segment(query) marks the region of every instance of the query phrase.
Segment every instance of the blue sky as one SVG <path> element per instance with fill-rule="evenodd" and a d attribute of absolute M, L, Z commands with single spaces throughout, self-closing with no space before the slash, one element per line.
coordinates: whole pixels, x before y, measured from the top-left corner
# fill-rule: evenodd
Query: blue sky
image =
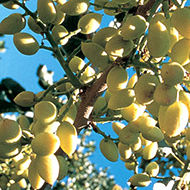
<path fill-rule="evenodd" d="M 54 71 L 54 81 L 56 81 L 63 77 L 64 73 L 62 69 L 57 60 L 54 59 L 50 52 L 46 50 L 39 50 L 36 54 L 31 56 L 27 56 L 23 55 L 17 51 L 13 43 L 12 36 L 7 34 L 5 38 L 0 38 L 1 39 L 5 40 L 5 45 L 7 49 L 5 53 L 0 53 L 0 80 L 6 77 L 10 77 L 14 79 L 20 83 L 26 90 L 32 91 L 36 93 L 42 90 L 38 84 L 38 79 L 36 76 L 36 71 L 39 64 L 45 64 L 49 70 Z M 91 157 L 92 161 L 96 164 L 97 167 L 109 167 L 108 173 L 115 176 L 116 182 L 123 187 L 127 187 L 126 182 L 133 173 L 127 170 L 124 165 L 124 162 L 120 161 L 113 163 L 105 159 L 100 152 L 98 147 L 100 141 L 103 137 L 94 133 L 90 138 L 90 140 L 96 140 L 97 144 L 97 148 L 95 154 Z M 0 21 L 11 13 L 16 12 L 25 13 L 21 9 L 14 11 L 4 8 L 2 5 L 0 8 L 1 15 L 0 13 Z M 106 124 L 99 127 L 108 134 L 112 135 L 114 137 L 115 134 L 111 131 L 111 124 Z M 104 23 L 101 27 L 107 26 L 112 19 L 112 17 L 104 17 L 103 23 Z M 35 6 L 36 1 L 28 1 L 27 3 L 35 11 Z M 39 37 L 35 33 L 29 32 L 33 35 L 39 40 Z M 146 189 L 152 189 L 152 185 L 151 185 Z M 27 26 L 24 31 L 28 32 Z M 147 188 L 142 188 L 145 189 Z"/>

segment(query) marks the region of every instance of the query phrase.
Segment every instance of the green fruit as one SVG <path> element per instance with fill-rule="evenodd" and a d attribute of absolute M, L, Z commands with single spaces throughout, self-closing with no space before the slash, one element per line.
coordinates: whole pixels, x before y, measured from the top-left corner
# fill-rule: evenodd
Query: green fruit
<path fill-rule="evenodd" d="M 150 162 L 145 168 L 145 172 L 151 177 L 156 177 L 158 175 L 159 171 L 159 164 L 158 166 L 157 162 Z"/>
<path fill-rule="evenodd" d="M 93 112 L 96 114 L 101 114 L 106 108 L 107 107 L 107 103 L 105 97 L 99 96 L 101 97 L 98 97 L 95 103 L 93 108 Z"/>
<path fill-rule="evenodd" d="M 20 143 L 18 142 L 9 144 L 7 143 L 1 142 L 0 147 L 0 158 L 1 158 L 5 159 L 14 157 L 20 153 L 21 149 L 22 148 Z"/>
<path fill-rule="evenodd" d="M 182 65 L 186 65 L 190 60 L 190 56 L 189 58 L 190 52 L 190 39 L 183 38 L 181 39 L 174 44 L 171 50 L 171 53 L 168 55 L 170 56 L 172 61 L 175 62 L 176 62 Z"/>
<path fill-rule="evenodd" d="M 9 1 L 2 4 L 2 5 L 7 8 L 10 9 L 18 9 L 20 7 L 17 3 L 16 5 L 13 1 Z"/>
<path fill-rule="evenodd" d="M 95 71 L 92 67 L 88 66 L 87 66 L 85 70 L 81 75 L 80 80 L 85 84 L 91 82 L 95 77 Z"/>
<path fill-rule="evenodd" d="M 131 147 L 134 152 L 137 152 L 142 149 L 142 146 L 141 139 L 139 136 L 137 140 L 134 144 L 131 144 Z"/>
<path fill-rule="evenodd" d="M 147 27 L 146 21 L 144 17 L 140 15 L 134 15 L 136 16 L 131 16 L 128 18 L 127 19 L 123 24 L 120 30 L 122 32 L 120 33 L 124 40 L 133 40 L 140 37 L 145 31 Z"/>
<path fill-rule="evenodd" d="M 45 182 L 40 176 L 38 172 L 38 168 L 36 159 L 32 160 L 32 161 L 28 169 L 28 179 L 31 185 L 34 189 L 40 189 L 43 185 Z"/>
<path fill-rule="evenodd" d="M 46 24 L 53 23 L 56 18 L 56 9 L 54 4 L 52 0 L 38 0 L 37 3 L 37 10 L 39 17 L 42 21 L 43 22 Z"/>
<path fill-rule="evenodd" d="M 154 75 L 152 75 L 148 73 L 144 74 L 143 74 L 136 83 L 134 87 L 136 99 L 140 104 L 144 104 L 145 105 L 150 104 L 153 100 L 153 95 L 157 85 L 159 82 L 158 78 Z"/>
<path fill-rule="evenodd" d="M 138 77 L 136 73 L 134 73 L 129 80 L 127 86 L 127 88 L 134 88 L 135 85 L 138 80 Z"/>
<path fill-rule="evenodd" d="M 134 44 L 132 40 L 123 40 L 123 39 L 119 34 L 118 36 L 117 34 L 113 36 L 106 44 L 105 49 L 108 54 L 110 57 L 110 58 L 114 60 L 119 57 L 124 57 L 130 54 L 134 47 Z"/>
<path fill-rule="evenodd" d="M 103 5 L 106 7 L 111 7 L 116 8 L 114 10 L 108 9 L 104 9 L 104 13 L 110 16 L 114 16 L 120 13 L 115 10 L 118 8 L 119 8 L 119 6 L 116 2 L 110 1 L 105 4 Z"/>
<path fill-rule="evenodd" d="M 18 105 L 24 107 L 30 107 L 34 105 L 35 103 L 35 101 L 36 97 L 34 93 L 30 91 L 22 91 L 24 92 L 20 92 L 14 99 L 14 102 Z"/>
<path fill-rule="evenodd" d="M 147 160 L 151 160 L 152 159 L 156 156 L 158 148 L 158 143 L 157 142 L 153 142 L 151 143 L 144 148 L 142 154 L 143 159 Z"/>
<path fill-rule="evenodd" d="M 58 126 L 57 133 L 58 138 L 59 136 L 60 142 L 60 146 L 61 148 L 69 157 L 72 156 L 72 155 L 76 149 L 78 141 L 77 133 L 76 129 L 73 125 L 66 121 L 64 121 L 64 123 L 63 121 L 59 127 Z"/>
<path fill-rule="evenodd" d="M 67 174 L 69 169 L 68 164 L 64 157 L 60 155 L 58 155 L 56 156 L 59 163 L 59 167 L 60 165 L 59 170 L 59 175 L 57 179 L 60 180 L 62 180 Z"/>
<path fill-rule="evenodd" d="M 82 69 L 85 65 L 85 61 L 84 63 L 83 59 L 79 58 L 81 57 L 75 56 L 69 61 L 69 66 L 72 71 L 73 72 L 77 73 L 78 72 L 81 70 L 82 70 Z"/>
<path fill-rule="evenodd" d="M 25 155 L 24 158 L 23 158 L 18 161 L 17 161 L 15 165 L 16 169 L 20 171 L 20 173 L 22 173 L 26 170 L 27 170 L 31 162 L 30 156 Z"/>
<path fill-rule="evenodd" d="M 60 25 L 54 25 L 53 29 L 52 30 L 52 35 L 54 39 L 57 44 L 65 45 L 68 41 L 70 39 L 66 38 L 65 37 L 69 34 L 67 30 L 64 26 Z"/>
<path fill-rule="evenodd" d="M 127 126 L 123 128 L 119 133 L 119 138 L 120 142 L 124 143 L 122 144 L 126 144 L 130 145 L 128 144 L 133 144 L 137 142 L 138 141 L 139 133 L 137 132 L 133 132 L 129 129 L 131 128 Z"/>
<path fill-rule="evenodd" d="M 74 16 L 80 15 L 86 12 L 87 11 L 90 4 L 89 5 L 89 0 L 70 0 L 68 1 L 62 5 L 62 12 L 66 13 L 67 15 Z"/>
<path fill-rule="evenodd" d="M 97 13 L 89 13 L 85 15 L 80 18 L 78 22 L 78 28 L 82 29 L 81 30 L 81 33 L 84 34 L 89 34 L 95 32 L 99 27 L 102 19 L 102 15 Z"/>
<path fill-rule="evenodd" d="M 179 93 L 179 101 L 180 101 L 185 104 L 188 110 L 189 114 L 190 117 L 190 94 L 189 93 L 182 90 L 180 90 Z"/>
<path fill-rule="evenodd" d="M 149 30 L 147 38 L 147 46 L 151 56 L 156 57 L 154 58 L 162 57 L 166 55 L 169 49 L 170 41 L 169 33 L 165 25 L 159 21 L 155 23 L 154 23 L 149 26 Z"/>
<path fill-rule="evenodd" d="M 109 58 L 103 47 L 98 44 L 97 44 L 93 42 L 89 42 L 89 43 L 82 42 L 81 47 L 81 49 L 83 53 L 88 59 L 92 64 L 93 66 L 97 67 L 101 70 L 104 70 L 107 66 L 108 68 Z"/>
<path fill-rule="evenodd" d="M 54 154 L 58 149 L 60 145 L 60 141 L 57 135 L 51 133 L 43 132 L 36 135 L 36 137 L 32 140 L 31 145 L 31 147 L 34 153 L 38 155 L 39 156 L 46 156 L 52 154 Z"/>
<path fill-rule="evenodd" d="M 43 30 L 41 28 L 31 16 L 29 16 L 28 21 L 28 25 L 30 29 L 34 32 L 39 34 L 43 32 Z"/>
<path fill-rule="evenodd" d="M 179 101 L 178 101 L 176 102 L 175 102 L 169 106 L 162 106 L 165 108 L 160 107 L 159 114 L 159 125 L 163 133 L 164 133 L 168 136 L 171 137 L 179 135 L 185 128 L 187 124 L 189 115 L 188 110 L 185 104 Z"/>
<path fill-rule="evenodd" d="M 96 4 L 100 6 L 103 6 L 101 7 L 94 6 L 95 11 L 97 11 L 102 10 L 104 5 L 108 2 L 110 1 L 108 0 L 94 0 L 94 4 Z"/>
<path fill-rule="evenodd" d="M 108 90 L 112 93 L 113 93 L 122 89 L 125 89 L 128 81 L 128 74 L 126 70 L 119 66 L 116 66 L 110 70 L 107 76 L 107 77 L 106 81 L 108 86 Z"/>
<path fill-rule="evenodd" d="M 55 119 L 57 115 L 57 109 L 56 107 L 52 102 L 48 101 L 41 101 L 36 104 L 35 104 L 34 108 L 34 112 L 35 118 L 42 122 L 43 123 L 50 123 L 55 120 Z"/>
<path fill-rule="evenodd" d="M 36 39 L 31 35 L 27 33 L 17 33 L 15 34 L 14 35 L 13 40 L 14 44 L 19 52 L 25 55 L 32 55 L 36 53 L 39 49 L 39 45 Z"/>
<path fill-rule="evenodd" d="M 116 145 L 112 140 L 108 139 L 102 139 L 100 142 L 99 146 L 100 148 L 101 153 L 110 161 L 112 162 L 116 162 L 118 159 L 119 154 L 118 153 L 118 149 Z"/>
<path fill-rule="evenodd" d="M 107 42 L 117 33 L 117 29 L 116 29 L 112 27 L 106 27 L 101 29 L 97 32 L 96 32 L 92 39 L 92 43 L 93 42 L 98 44 L 104 48 L 105 48 Z"/>
<path fill-rule="evenodd" d="M 190 145 L 189 143 L 186 149 L 186 151 L 187 159 L 190 160 Z"/>
<path fill-rule="evenodd" d="M 131 105 L 134 102 L 135 98 L 135 94 L 133 89 L 122 89 L 112 94 L 109 100 L 108 104 L 108 108 L 114 110 L 119 110 Z"/>
<path fill-rule="evenodd" d="M 63 12 L 62 11 L 62 7 L 64 7 L 60 4 L 58 4 L 55 6 L 56 10 L 56 17 L 54 21 L 53 22 L 54 25 L 57 25 L 62 24 L 65 19 L 66 14 Z"/>
<path fill-rule="evenodd" d="M 16 13 L 14 13 L 10 15 L 1 21 L 0 26 L 0 33 L 5 34 L 14 34 L 19 32 L 25 28 L 26 22 L 25 18 L 21 15 L 23 14 Z"/>
<path fill-rule="evenodd" d="M 125 126 L 126 125 L 120 122 L 113 122 L 112 124 L 112 128 L 114 132 L 118 135 L 119 135 L 119 133 Z"/>
<path fill-rule="evenodd" d="M 183 8 L 179 8 L 174 11 L 171 17 L 171 22 L 172 26 L 174 26 L 178 31 L 181 35 L 188 39 L 190 39 L 190 32 L 189 34 L 190 28 L 190 12 L 189 8 L 185 7 Z"/>
<path fill-rule="evenodd" d="M 129 180 L 129 181 L 131 184 L 131 185 L 140 187 L 144 187 L 148 186 L 151 182 L 149 175 L 145 174 L 146 173 L 142 173 L 140 174 L 136 174 L 132 176 Z"/>
<path fill-rule="evenodd" d="M 161 69 L 161 76 L 164 81 L 164 83 L 168 85 L 169 86 L 173 86 L 177 84 L 182 82 L 184 78 L 185 73 L 183 68 L 179 63 L 173 62 L 172 63 L 164 64 Z"/>
<path fill-rule="evenodd" d="M 132 154 L 132 150 L 130 146 L 126 144 L 124 144 L 121 142 L 119 142 L 118 145 L 118 150 L 121 157 L 125 159 L 129 159 L 130 158 Z"/>
<path fill-rule="evenodd" d="M 134 170 L 136 166 L 136 163 L 133 161 L 126 161 L 125 163 L 125 167 L 129 170 Z"/>
<path fill-rule="evenodd" d="M 121 110 L 121 114 L 124 119 L 129 122 L 135 120 L 144 113 L 144 112 L 146 108 L 146 106 L 144 106 L 136 102 L 133 102 L 133 103 L 126 107 L 122 109 Z"/>
<path fill-rule="evenodd" d="M 17 121 L 20 126 L 22 130 L 29 130 L 30 123 L 28 118 L 24 115 L 20 115 L 17 120 Z"/>
<path fill-rule="evenodd" d="M 150 114 L 157 118 L 158 118 L 158 115 L 160 104 L 159 104 L 155 101 L 151 102 L 153 103 L 147 105 L 146 108 Z"/>
<path fill-rule="evenodd" d="M 36 162 L 37 170 L 41 178 L 45 180 L 48 184 L 53 185 L 53 183 L 57 180 L 59 173 L 59 163 L 55 155 L 53 154 L 52 154 L 48 156 L 37 156 L 36 158 Z"/>
<path fill-rule="evenodd" d="M 0 142 L 3 143 L 16 143 L 21 139 L 22 133 L 21 127 L 19 125 L 16 121 L 9 119 L 3 119 L 1 120 L 0 121 Z"/>
<path fill-rule="evenodd" d="M 177 99 L 178 90 L 177 90 L 175 86 L 168 87 L 165 83 L 161 83 L 157 85 L 155 90 L 154 93 L 153 97 L 156 102 L 161 105 L 168 106 L 174 103 Z"/>
<path fill-rule="evenodd" d="M 179 34 L 177 30 L 173 27 L 170 27 L 170 35 L 169 33 L 170 37 L 170 46 L 169 51 L 171 54 L 171 50 L 176 42 L 179 40 Z"/>
<path fill-rule="evenodd" d="M 164 138 L 164 136 L 161 130 L 160 129 L 160 128 L 153 126 L 151 126 L 153 127 L 148 130 L 144 130 L 142 133 L 142 136 L 146 139 L 150 141 L 157 142 L 162 141 Z"/>

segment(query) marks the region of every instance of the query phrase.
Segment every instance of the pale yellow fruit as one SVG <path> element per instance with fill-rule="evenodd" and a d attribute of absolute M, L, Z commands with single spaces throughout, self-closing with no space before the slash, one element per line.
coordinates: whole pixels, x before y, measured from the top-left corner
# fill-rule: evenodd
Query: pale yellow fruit
<path fill-rule="evenodd" d="M 127 18 L 127 19 L 123 24 L 120 30 L 120 33 L 124 40 L 133 40 L 140 37 L 145 31 L 147 27 L 146 21 L 144 17 L 140 15 L 134 15 L 136 16 L 131 16 Z"/>
<path fill-rule="evenodd" d="M 65 45 L 68 41 L 69 39 L 65 37 L 69 34 L 69 33 L 65 27 L 61 25 L 54 25 L 53 29 L 52 30 L 52 35 L 54 39 L 57 44 Z"/>
<path fill-rule="evenodd" d="M 144 104 L 145 105 L 150 104 L 153 100 L 153 95 L 156 88 L 157 84 L 159 84 L 159 80 L 158 79 L 155 75 L 152 75 L 148 73 L 147 74 L 143 74 L 136 83 L 134 87 L 136 99 L 140 104 Z"/>
<path fill-rule="evenodd" d="M 36 53 L 39 49 L 39 45 L 36 39 L 31 35 L 27 33 L 17 33 L 15 34 L 14 35 L 13 40 L 14 44 L 19 52 L 25 55 L 32 55 Z"/>
<path fill-rule="evenodd" d="M 134 44 L 132 40 L 123 40 L 123 38 L 119 35 L 117 34 L 113 36 L 106 44 L 105 49 L 108 54 L 110 57 L 110 58 L 114 60 L 119 57 L 123 57 L 129 55 L 133 49 L 134 48 Z"/>
<path fill-rule="evenodd" d="M 142 148 L 141 138 L 139 137 L 138 136 L 137 142 L 136 142 L 133 144 L 131 144 L 131 147 L 134 152 L 139 152 Z"/>
<path fill-rule="evenodd" d="M 116 8 L 115 10 L 107 9 L 104 9 L 104 13 L 110 16 L 114 16 L 120 13 L 116 11 L 116 10 L 119 6 L 116 2 L 110 1 L 108 2 L 103 6 L 107 7 L 111 7 Z"/>
<path fill-rule="evenodd" d="M 101 29 L 97 32 L 96 32 L 92 39 L 92 43 L 93 42 L 98 44 L 104 48 L 105 48 L 107 42 L 117 33 L 117 29 L 116 29 L 112 27 L 106 27 Z"/>
<path fill-rule="evenodd" d="M 137 132 L 131 132 L 130 127 L 127 126 L 123 128 L 119 133 L 119 138 L 120 142 L 122 142 L 124 144 L 133 144 L 138 141 L 139 133 Z"/>
<path fill-rule="evenodd" d="M 98 97 L 94 105 L 93 112 L 96 114 L 100 114 L 105 110 L 107 106 L 107 102 L 105 98 L 106 97 L 99 96 L 101 97 Z"/>
<path fill-rule="evenodd" d="M 3 143 L 15 143 L 19 141 L 21 139 L 22 133 L 21 127 L 19 125 L 16 121 L 9 119 L 4 119 L 0 120 L 0 142 Z"/>
<path fill-rule="evenodd" d="M 189 34 L 190 28 L 190 12 L 189 8 L 185 7 L 183 8 L 179 8 L 174 11 L 171 17 L 171 22 L 172 26 L 173 26 L 178 30 L 180 34 L 186 38 L 190 39 L 190 32 Z"/>
<path fill-rule="evenodd" d="M 5 159 L 14 157 L 20 153 L 21 149 L 22 148 L 20 143 L 18 142 L 9 144 L 7 143 L 1 142 L 0 147 L 0 158 L 1 158 Z"/>
<path fill-rule="evenodd" d="M 18 9 L 20 7 L 17 3 L 16 5 L 13 1 L 9 1 L 2 4 L 2 5 L 7 8 L 10 9 Z"/>
<path fill-rule="evenodd" d="M 68 122 L 64 121 L 64 123 L 63 121 L 59 127 L 58 126 L 57 133 L 58 138 L 59 136 L 60 142 L 60 146 L 63 151 L 69 156 L 71 156 L 74 152 L 76 150 L 77 144 L 78 139 L 77 134 L 76 128 L 71 124 Z"/>
<path fill-rule="evenodd" d="M 46 24 L 53 23 L 56 18 L 56 9 L 53 1 L 51 0 L 38 0 L 37 3 L 37 10 L 39 17 L 42 21 L 43 22 Z"/>
<path fill-rule="evenodd" d="M 108 68 L 109 59 L 108 55 L 105 51 L 103 47 L 96 43 L 92 42 L 87 43 L 83 42 L 82 41 L 81 48 L 81 49 L 83 53 L 88 59 L 92 64 L 93 66 L 97 67 L 101 70 L 104 70 L 107 66 Z"/>
<path fill-rule="evenodd" d="M 95 73 L 96 73 L 94 69 L 90 66 L 87 66 L 85 70 L 81 75 L 80 80 L 83 81 L 81 82 L 85 84 L 91 82 L 95 77 Z"/>
<path fill-rule="evenodd" d="M 126 125 L 120 122 L 113 122 L 112 124 L 112 128 L 114 132 L 118 135 L 119 135 L 119 133 L 125 126 Z"/>
<path fill-rule="evenodd" d="M 41 28 L 34 19 L 30 16 L 29 15 L 28 21 L 28 25 L 31 30 L 36 33 L 42 33 L 43 31 Z"/>
<path fill-rule="evenodd" d="M 188 110 L 189 114 L 190 117 L 190 94 L 189 93 L 182 90 L 180 90 L 179 93 L 179 101 L 180 101 L 185 104 Z"/>
<path fill-rule="evenodd" d="M 173 63 L 168 63 L 163 65 L 161 69 L 161 76 L 164 81 L 164 83 L 168 85 L 169 86 L 173 86 L 177 84 L 182 82 L 184 78 L 185 72 L 184 73 L 184 69 L 179 63 L 175 62 L 171 62 Z"/>
<path fill-rule="evenodd" d="M 145 172 L 151 177 L 156 177 L 158 175 L 159 171 L 159 164 L 158 166 L 157 162 L 150 162 L 145 168 Z"/>
<path fill-rule="evenodd" d="M 65 3 L 63 5 L 61 10 L 68 15 L 73 16 L 80 15 L 84 13 L 88 10 L 89 4 L 89 0 L 70 0 Z"/>
<path fill-rule="evenodd" d="M 180 63 L 182 65 L 186 65 L 190 60 L 190 39 L 183 38 L 181 39 L 174 44 L 171 50 L 171 53 L 168 55 L 170 56 L 172 61 L 175 62 Z"/>
<path fill-rule="evenodd" d="M 131 184 L 131 185 L 140 187 L 144 187 L 148 186 L 151 182 L 149 175 L 144 173 L 140 173 L 142 174 L 136 174 L 132 176 L 129 180 L 129 181 Z"/>
<path fill-rule="evenodd" d="M 17 161 L 15 165 L 16 169 L 20 170 L 20 173 L 22 173 L 29 168 L 29 166 L 31 162 L 30 156 L 25 155 L 24 158 L 20 159 L 18 162 Z"/>
<path fill-rule="evenodd" d="M 129 159 L 130 158 L 132 154 L 132 150 L 130 146 L 122 143 L 123 142 L 119 142 L 118 145 L 118 150 L 121 157 L 125 159 Z"/>
<path fill-rule="evenodd" d="M 175 86 L 168 87 L 165 83 L 161 83 L 157 85 L 155 90 L 154 93 L 153 97 L 156 102 L 161 105 L 168 106 L 174 103 L 177 99 L 178 90 L 177 90 Z"/>
<path fill-rule="evenodd" d="M 134 102 L 135 98 L 135 94 L 133 89 L 129 89 L 125 88 L 127 89 L 122 89 L 118 91 L 113 93 L 110 98 L 108 104 L 108 108 L 114 110 L 119 110 L 131 105 Z"/>
<path fill-rule="evenodd" d="M 56 156 L 59 163 L 59 167 L 60 165 L 59 170 L 59 175 L 57 179 L 60 180 L 62 180 L 67 174 L 69 169 L 68 164 L 64 157 L 60 155 L 58 155 Z"/>
<path fill-rule="evenodd" d="M 151 56 L 155 57 L 156 58 L 161 57 L 166 55 L 169 49 L 170 41 L 169 33 L 165 25 L 159 21 L 155 23 L 154 23 L 149 26 L 149 30 L 147 38 L 147 46 Z"/>
<path fill-rule="evenodd" d="M 37 170 L 42 179 L 43 179 L 48 183 L 51 185 L 53 185 L 53 183 L 57 180 L 59 173 L 59 163 L 55 155 L 53 154 L 52 154 L 48 156 L 37 156 L 36 159 Z"/>
<path fill-rule="evenodd" d="M 123 190 L 122 187 L 116 184 L 115 184 L 112 189 L 113 190 Z"/>
<path fill-rule="evenodd" d="M 151 160 L 152 159 L 156 156 L 158 148 L 158 143 L 157 142 L 153 142 L 151 143 L 144 148 L 142 154 L 143 159 L 147 160 Z"/>
<path fill-rule="evenodd" d="M 27 187 L 27 183 L 25 178 L 23 178 L 17 182 L 20 187 L 21 188 L 26 189 Z"/>
<path fill-rule="evenodd" d="M 136 163 L 133 161 L 126 161 L 125 163 L 125 167 L 129 170 L 134 170 L 136 166 Z"/>
<path fill-rule="evenodd" d="M 142 136 L 146 139 L 150 141 L 157 142 L 162 141 L 164 139 L 164 135 L 160 129 L 160 128 L 153 126 L 153 127 L 146 131 L 145 129 L 142 133 Z"/>
<path fill-rule="evenodd" d="M 77 112 L 77 108 L 75 104 L 72 104 L 66 114 L 63 116 L 62 121 L 66 121 L 72 124 L 73 124 L 76 117 Z M 67 104 L 65 104 L 60 108 L 59 113 L 59 115 L 62 115 L 65 110 L 66 110 L 67 106 Z"/>
<path fill-rule="evenodd" d="M 60 145 L 60 141 L 57 135 L 51 133 L 43 132 L 41 133 L 40 133 L 33 139 L 31 143 L 31 147 L 34 153 L 35 153 L 40 156 L 46 156 L 52 154 L 54 154 L 58 149 Z"/>
<path fill-rule="evenodd" d="M 57 115 L 57 109 L 56 107 L 52 102 L 48 101 L 41 101 L 36 104 L 35 104 L 34 108 L 34 112 L 35 118 L 42 122 L 43 123 L 50 123 L 55 120 L 55 119 Z"/>
<path fill-rule="evenodd" d="M 151 115 L 157 118 L 158 118 L 158 115 L 160 104 L 159 104 L 155 101 L 151 102 L 153 103 L 147 105 L 146 108 Z"/>
<path fill-rule="evenodd" d="M 107 77 L 106 81 L 108 86 L 108 90 L 112 93 L 113 93 L 122 89 L 125 89 L 128 81 L 128 74 L 126 70 L 119 66 L 116 66 L 110 70 L 107 76 Z"/>
<path fill-rule="evenodd" d="M 43 185 L 45 182 L 40 176 L 38 172 L 38 169 L 37 162 L 34 158 L 34 161 L 33 159 L 28 169 L 28 179 L 31 185 L 34 189 L 40 189 Z"/>
<path fill-rule="evenodd" d="M 54 25 L 57 25 L 62 24 L 65 19 L 66 14 L 63 12 L 62 11 L 62 5 L 60 4 L 58 4 L 55 6 L 56 10 L 56 17 L 54 21 L 53 22 Z"/>
<path fill-rule="evenodd" d="M 112 140 L 108 139 L 102 139 L 100 142 L 99 146 L 100 148 L 101 153 L 105 156 L 105 158 L 112 162 L 116 162 L 117 161 L 119 156 L 118 151 L 118 149 L 116 145 Z"/>
<path fill-rule="evenodd" d="M 26 25 L 26 21 L 24 17 L 23 18 L 22 14 L 18 13 L 14 13 L 10 15 L 2 20 L 0 24 L 0 33 L 5 34 L 14 34 L 19 32 L 24 29 L 25 25 Z"/>
<path fill-rule="evenodd" d="M 24 92 L 20 92 L 14 99 L 14 102 L 18 105 L 24 107 L 29 107 L 34 105 L 35 103 L 35 101 L 36 97 L 34 93 L 30 91 L 22 91 Z"/>
<path fill-rule="evenodd" d="M 79 58 L 81 57 L 75 56 L 69 61 L 69 66 L 72 71 L 73 72 L 77 73 L 78 72 L 85 66 L 85 61 L 84 63 L 83 59 Z"/>
<path fill-rule="evenodd" d="M 167 108 L 165 109 L 160 108 L 159 113 L 160 117 L 159 118 L 159 125 L 163 133 L 164 133 L 168 136 L 171 137 L 179 135 L 185 128 L 185 127 L 187 124 L 189 115 L 188 110 L 185 104 L 180 101 L 176 102 L 175 102 L 169 106 L 165 107 Z"/>
<path fill-rule="evenodd" d="M 136 102 L 133 102 L 132 104 L 122 109 L 121 110 L 121 114 L 123 118 L 127 121 L 132 121 L 137 119 L 138 117 L 142 115 L 146 108 L 147 107 Z"/>
<path fill-rule="evenodd" d="M 80 18 L 78 24 L 78 28 L 82 29 L 81 30 L 81 33 L 84 34 L 89 34 L 95 32 L 99 27 L 101 23 L 102 17 L 102 15 L 97 13 L 89 13 L 85 15 Z"/>
<path fill-rule="evenodd" d="M 127 88 L 133 88 L 138 80 L 138 77 L 136 73 L 134 73 L 129 80 L 127 86 Z"/>

